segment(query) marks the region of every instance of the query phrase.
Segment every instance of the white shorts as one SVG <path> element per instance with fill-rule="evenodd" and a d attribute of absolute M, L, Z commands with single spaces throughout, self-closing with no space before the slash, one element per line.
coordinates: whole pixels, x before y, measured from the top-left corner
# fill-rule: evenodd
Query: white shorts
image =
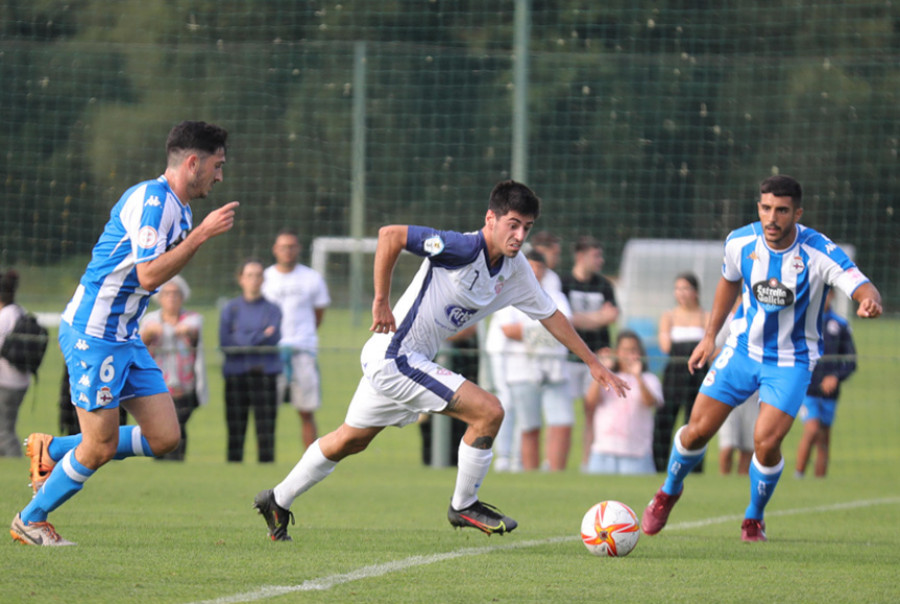
<path fill-rule="evenodd" d="M 755 393 L 731 412 L 719 430 L 719 448 L 736 449 L 742 451 L 754 451 L 754 429 L 759 410 L 758 393 Z"/>
<path fill-rule="evenodd" d="M 541 428 L 542 422 L 549 426 L 573 426 L 575 418 L 573 400 L 570 395 L 570 387 L 568 382 L 561 382 L 546 384 L 540 384 L 529 382 L 519 382 L 508 385 L 515 405 L 515 414 L 518 427 L 523 431 L 529 431 Z"/>
<path fill-rule="evenodd" d="M 359 428 L 394 426 L 401 427 L 416 422 L 421 413 L 436 413 L 444 410 L 455 393 L 466 380 L 462 375 L 453 372 L 420 355 L 390 359 L 381 359 L 366 364 L 363 368 L 364 374 L 352 399 L 344 421 L 349 426 Z"/>
<path fill-rule="evenodd" d="M 316 355 L 308 352 L 296 351 L 290 356 L 290 384 L 284 372 L 278 375 L 278 392 L 283 393 L 286 387 L 290 389 L 289 401 L 296 410 L 306 412 L 317 411 L 321 406 L 321 393 L 320 376 L 318 368 Z"/>

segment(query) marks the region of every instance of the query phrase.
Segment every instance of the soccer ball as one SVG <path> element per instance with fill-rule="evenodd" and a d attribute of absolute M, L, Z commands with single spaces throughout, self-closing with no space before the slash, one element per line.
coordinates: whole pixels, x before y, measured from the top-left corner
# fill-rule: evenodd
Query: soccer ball
<path fill-rule="evenodd" d="M 603 501 L 591 507 L 584 516 L 581 525 L 581 537 L 588 550 L 593 554 L 598 556 L 621 557 L 628 555 L 636 546 L 640 533 L 640 527 L 638 519 L 634 512 L 629 506 L 617 501 Z"/>

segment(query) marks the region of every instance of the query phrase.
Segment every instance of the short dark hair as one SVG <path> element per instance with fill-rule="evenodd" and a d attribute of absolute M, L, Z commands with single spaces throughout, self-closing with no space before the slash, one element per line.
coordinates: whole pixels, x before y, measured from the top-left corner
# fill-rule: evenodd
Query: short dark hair
<path fill-rule="evenodd" d="M 243 260 L 238 266 L 236 273 L 236 278 L 240 279 L 246 267 L 251 264 L 258 264 L 265 269 L 265 265 L 262 260 L 256 257 L 248 257 Z"/>
<path fill-rule="evenodd" d="M 549 247 L 560 243 L 560 238 L 548 231 L 543 230 L 534 234 L 529 238 L 533 246 Z"/>
<path fill-rule="evenodd" d="M 795 207 L 800 207 L 802 203 L 802 189 L 800 183 L 792 177 L 787 175 L 774 175 L 764 180 L 760 185 L 760 194 L 771 194 L 776 197 L 790 197 Z"/>
<path fill-rule="evenodd" d="M 10 269 L 4 272 L 0 272 L 0 303 L 6 305 L 13 304 L 15 300 L 15 296 L 19 283 L 19 273 L 13 269 Z"/>
<path fill-rule="evenodd" d="M 497 183 L 490 194 L 489 209 L 498 217 L 502 217 L 512 210 L 524 216 L 539 218 L 541 201 L 534 192 L 524 184 L 511 180 L 506 180 Z"/>
<path fill-rule="evenodd" d="M 530 261 L 534 261 L 546 265 L 546 260 L 545 255 L 535 249 L 531 249 L 525 254 L 525 258 Z"/>
<path fill-rule="evenodd" d="M 591 249 L 598 249 L 602 250 L 602 246 L 597 238 L 587 235 L 582 235 L 577 238 L 573 247 L 573 252 L 578 253 Z"/>
<path fill-rule="evenodd" d="M 167 156 L 187 150 L 196 150 L 210 155 L 214 154 L 220 149 L 225 149 L 228 135 L 226 130 L 218 126 L 201 121 L 183 121 L 177 125 L 169 132 L 166 145 Z"/>

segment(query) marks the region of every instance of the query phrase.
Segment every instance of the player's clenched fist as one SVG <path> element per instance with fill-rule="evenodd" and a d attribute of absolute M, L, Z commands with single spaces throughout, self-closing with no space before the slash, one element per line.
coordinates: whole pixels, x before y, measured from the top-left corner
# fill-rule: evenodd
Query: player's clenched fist
<path fill-rule="evenodd" d="M 235 209 L 240 205 L 238 201 L 232 201 L 209 213 L 204 219 L 200 226 L 208 238 L 211 238 L 224 233 L 231 229 L 234 224 Z"/>

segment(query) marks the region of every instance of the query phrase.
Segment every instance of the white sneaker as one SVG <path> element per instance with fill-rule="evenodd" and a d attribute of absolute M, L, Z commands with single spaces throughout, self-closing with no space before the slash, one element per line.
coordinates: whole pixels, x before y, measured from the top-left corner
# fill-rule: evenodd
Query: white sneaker
<path fill-rule="evenodd" d="M 51 546 L 68 546 L 75 545 L 75 543 L 67 540 L 57 534 L 52 524 L 48 522 L 35 522 L 27 524 L 23 521 L 18 513 L 11 524 L 10 533 L 14 540 L 26 545 Z"/>

